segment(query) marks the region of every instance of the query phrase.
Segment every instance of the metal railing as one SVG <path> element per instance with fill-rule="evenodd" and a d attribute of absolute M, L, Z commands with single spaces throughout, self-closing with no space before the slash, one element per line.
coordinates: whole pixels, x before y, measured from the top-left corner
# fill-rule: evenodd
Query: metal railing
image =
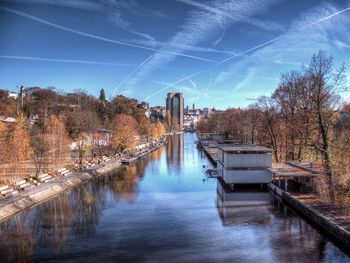
<path fill-rule="evenodd" d="M 88 168 L 82 169 L 69 175 L 64 175 L 60 177 L 53 177 L 54 180 L 46 183 L 42 183 L 39 185 L 35 185 L 29 189 L 25 189 L 21 191 L 14 195 L 5 196 L 4 198 L 0 199 L 0 208 L 20 200 L 24 198 L 27 198 L 35 194 L 55 186 L 58 184 L 63 184 L 69 180 L 73 178 L 78 177 L 83 173 L 88 173 L 93 176 L 97 175 L 92 172 L 111 164 L 115 162 L 121 162 L 122 156 L 118 157 L 113 157 L 109 160 L 100 163 Z M 135 155 L 134 157 L 140 157 L 152 152 L 157 149 L 165 145 L 165 142 L 161 141 L 160 143 L 153 147 L 148 148 L 146 153 L 139 156 Z"/>

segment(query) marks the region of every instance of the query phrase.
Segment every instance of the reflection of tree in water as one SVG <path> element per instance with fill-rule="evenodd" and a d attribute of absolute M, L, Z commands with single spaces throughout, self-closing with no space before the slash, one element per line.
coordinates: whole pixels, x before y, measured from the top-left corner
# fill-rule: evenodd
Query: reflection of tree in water
<path fill-rule="evenodd" d="M 29 228 L 27 217 L 22 217 L 18 215 L 13 218 L 4 224 L 0 225 L 0 232 L 1 236 L 0 243 L 0 262 L 31 262 L 32 260 L 33 253 L 32 249 L 35 243 L 35 240 L 32 233 Z"/>
<path fill-rule="evenodd" d="M 76 237 L 80 239 L 91 235 L 95 233 L 95 228 L 99 221 L 99 218 L 105 206 L 105 199 L 106 201 L 105 193 L 103 185 L 98 180 L 94 180 L 94 181 L 88 184 L 83 185 L 75 189 L 72 193 L 72 205 L 74 213 L 74 218 L 73 223 L 72 230 Z"/>
<path fill-rule="evenodd" d="M 149 154 L 148 153 L 147 159 L 143 159 L 143 160 L 139 162 L 146 161 L 147 163 L 147 164 L 151 161 L 156 160 L 160 160 L 163 152 L 164 151 L 164 147 L 162 147 L 157 150 Z"/>
<path fill-rule="evenodd" d="M 273 249 L 276 261 L 285 262 L 320 262 L 324 260 L 324 250 L 325 252 L 327 242 L 323 236 L 301 218 L 293 214 L 286 217 L 283 217 L 283 212 L 279 211 L 274 216 L 283 218 L 284 223 L 280 225 L 271 225 L 274 229 L 270 231 L 271 235 L 269 237 L 272 246 L 282 248 L 280 249 Z M 281 205 L 281 209 L 283 210 L 283 205 Z M 289 210 L 288 213 L 292 213 Z"/>
<path fill-rule="evenodd" d="M 138 190 L 137 192 L 138 183 L 144 175 L 144 170 L 147 163 L 143 161 L 141 161 L 131 166 L 125 167 L 114 175 L 110 177 L 110 190 L 112 191 L 117 202 L 123 202 L 132 203 L 136 201 L 138 196 Z"/>
<path fill-rule="evenodd" d="M 81 239 L 94 234 L 101 214 L 106 205 L 106 193 L 110 190 L 118 202 L 134 202 L 137 198 L 137 189 L 139 181 L 143 178 L 145 170 L 150 161 L 160 159 L 164 148 L 162 148 L 148 155 L 148 157 L 138 161 L 132 166 L 128 166 L 119 171 L 115 174 L 110 176 L 103 176 L 95 178 L 90 182 L 73 189 L 69 192 L 62 193 L 53 199 L 43 203 L 32 210 L 28 210 L 0 225 L 0 262 L 31 262 L 33 254 L 32 249 L 35 243 L 39 243 L 40 247 L 51 247 L 57 253 L 68 248 L 67 241 L 69 235 L 75 235 L 75 237 Z M 29 225 L 28 220 L 30 211 L 34 211 L 32 225 Z"/>
<path fill-rule="evenodd" d="M 70 232 L 71 222 L 73 215 L 73 210 L 69 198 L 69 194 L 63 193 L 56 198 L 45 203 L 38 207 L 34 220 L 34 230 L 38 240 L 40 244 L 49 246 L 58 251 L 65 248 L 67 238 Z"/>
<path fill-rule="evenodd" d="M 124 167 L 115 174 L 108 177 L 110 188 L 114 195 L 115 199 L 119 202 L 123 202 L 132 203 L 136 201 L 138 196 L 138 184 L 145 174 L 145 170 L 148 165 L 151 161 L 158 160 L 160 159 L 164 148 L 161 148 L 151 153 L 145 158 L 138 161 L 133 165 Z"/>

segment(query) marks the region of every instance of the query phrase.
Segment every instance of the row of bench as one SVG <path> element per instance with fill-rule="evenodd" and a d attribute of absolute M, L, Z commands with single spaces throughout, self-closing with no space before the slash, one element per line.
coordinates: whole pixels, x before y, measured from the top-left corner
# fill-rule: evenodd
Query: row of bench
<path fill-rule="evenodd" d="M 87 161 L 84 167 L 87 168 L 92 168 L 97 165 L 100 164 L 95 162 L 89 161 Z M 107 162 L 107 161 L 111 160 L 111 158 L 106 156 L 103 156 L 101 161 L 103 162 Z"/>
<path fill-rule="evenodd" d="M 32 177 L 25 179 L 23 179 L 15 183 L 14 186 L 5 185 L 0 187 L 0 198 L 3 197 L 11 196 L 15 195 L 20 191 L 30 189 L 43 183 L 48 183 L 54 180 L 55 180 L 56 176 L 67 176 L 72 174 L 72 172 L 65 168 L 63 168 L 58 170 L 56 174 L 49 173 L 45 173 L 41 174 L 36 178 Z M 90 162 L 86 162 L 88 167 L 93 167 L 98 164 Z M 105 162 L 111 160 L 111 158 L 104 156 L 102 158 L 102 162 Z M 80 165 L 76 164 L 75 166 L 77 167 Z"/>
<path fill-rule="evenodd" d="M 0 187 L 0 193 L 2 197 L 12 196 L 17 194 L 20 191 L 27 190 L 39 185 L 43 183 L 47 183 L 54 180 L 56 175 L 48 173 L 43 173 L 45 174 L 41 174 L 36 178 L 32 177 L 15 182 L 14 186 L 10 187 L 11 186 L 7 185 Z M 68 169 L 64 168 L 57 170 L 57 175 L 66 176 L 72 174 Z"/>

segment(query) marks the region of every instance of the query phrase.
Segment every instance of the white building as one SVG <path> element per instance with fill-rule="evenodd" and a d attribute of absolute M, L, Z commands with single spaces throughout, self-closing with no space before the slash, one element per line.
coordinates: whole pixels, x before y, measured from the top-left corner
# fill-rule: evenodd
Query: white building
<path fill-rule="evenodd" d="M 191 130 L 195 130 L 197 126 L 197 123 L 200 119 L 200 117 L 195 115 L 185 115 L 184 117 L 183 126 L 186 131 L 186 129 Z"/>
<path fill-rule="evenodd" d="M 16 121 L 16 119 L 11 117 L 7 117 L 5 118 L 4 116 L 0 116 L 0 121 L 7 123 L 15 123 Z"/>
<path fill-rule="evenodd" d="M 218 175 L 223 179 L 226 184 L 264 184 L 272 182 L 272 173 L 268 169 L 272 167 L 272 154 L 273 150 L 265 147 L 254 145 L 219 145 L 218 150 L 218 160 L 217 165 Z"/>
<path fill-rule="evenodd" d="M 16 100 L 18 99 L 19 94 L 18 93 L 10 92 L 8 93 L 8 97 L 12 98 Z"/>

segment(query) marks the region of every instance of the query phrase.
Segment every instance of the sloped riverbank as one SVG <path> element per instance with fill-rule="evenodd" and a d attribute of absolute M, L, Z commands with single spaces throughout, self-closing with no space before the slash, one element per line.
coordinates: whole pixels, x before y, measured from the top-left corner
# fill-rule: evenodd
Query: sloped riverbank
<path fill-rule="evenodd" d="M 42 184 L 34 188 L 21 192 L 10 198 L 5 200 L 1 200 L 0 205 L 0 222 L 23 210 L 37 205 L 47 200 L 52 198 L 61 193 L 86 182 L 94 177 L 105 175 L 120 169 L 123 165 L 120 159 L 114 158 L 96 168 L 78 172 L 53 180 L 46 184 Z M 131 164 L 144 156 L 158 149 L 166 144 L 166 142 L 162 142 L 162 143 L 140 155 L 133 157 L 131 161 L 127 164 Z"/>

